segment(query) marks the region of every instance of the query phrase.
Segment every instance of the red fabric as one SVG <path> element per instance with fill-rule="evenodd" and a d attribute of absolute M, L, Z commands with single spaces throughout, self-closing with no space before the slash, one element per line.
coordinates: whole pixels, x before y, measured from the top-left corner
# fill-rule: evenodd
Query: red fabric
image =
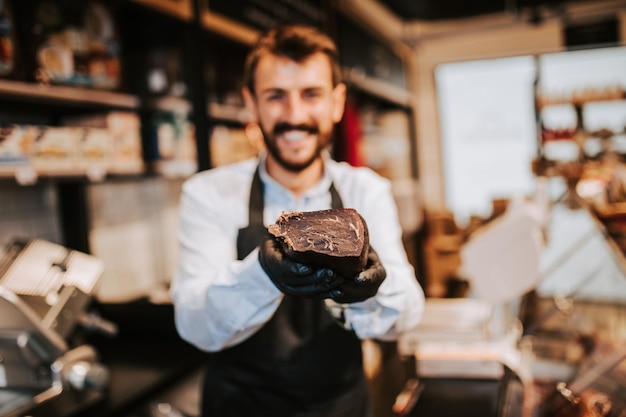
<path fill-rule="evenodd" d="M 354 166 L 364 166 L 364 160 L 360 146 L 362 138 L 361 117 L 358 107 L 350 101 L 347 101 L 343 118 L 340 124 L 340 134 L 335 143 L 335 152 L 334 150 L 335 159 L 339 161 L 344 161 Z"/>

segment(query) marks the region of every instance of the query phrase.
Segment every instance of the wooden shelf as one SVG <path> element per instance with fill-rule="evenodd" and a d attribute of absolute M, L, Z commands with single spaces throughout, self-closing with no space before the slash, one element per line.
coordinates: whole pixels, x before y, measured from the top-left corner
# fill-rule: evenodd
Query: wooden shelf
<path fill-rule="evenodd" d="M 0 164 L 0 178 L 8 179 L 11 178 L 15 179 L 18 184 L 25 185 L 30 185 L 34 184 L 41 178 L 84 178 L 94 182 L 99 182 L 104 180 L 107 176 L 114 175 L 141 175 L 145 173 L 145 163 L 137 161 L 130 161 L 126 162 L 122 161 L 109 165 L 88 164 L 86 161 L 78 164 L 65 161 L 55 167 L 42 167 L 29 162 L 4 163 Z"/>
<path fill-rule="evenodd" d="M 184 21 L 190 21 L 194 16 L 192 0 L 132 0 L 135 2 L 154 9 Z"/>
<path fill-rule="evenodd" d="M 151 98 L 144 101 L 144 106 L 149 109 L 179 114 L 187 114 L 191 113 L 193 108 L 191 103 L 187 100 L 182 98 L 171 96 L 161 97 Z"/>
<path fill-rule="evenodd" d="M 82 88 L 62 86 L 53 86 L 22 82 L 12 81 L 0 80 L 0 96 L 12 98 L 19 98 L 37 100 L 44 100 L 50 102 L 76 104 L 88 104 L 127 109 L 137 109 L 140 104 L 139 98 L 133 95 L 104 91 Z"/>
<path fill-rule="evenodd" d="M 202 26 L 206 29 L 246 45 L 252 46 L 255 42 L 260 32 L 245 25 L 211 12 L 208 10 L 202 11 L 201 20 Z"/>
<path fill-rule="evenodd" d="M 198 165 L 195 161 L 175 160 L 161 160 L 152 162 L 152 170 L 158 174 L 166 178 L 186 178 L 197 172 Z"/>
<path fill-rule="evenodd" d="M 409 91 L 403 88 L 387 82 L 368 76 L 362 72 L 354 69 L 343 68 L 343 79 L 346 84 L 366 93 L 403 107 L 408 107 L 411 103 L 411 95 Z"/>
<path fill-rule="evenodd" d="M 567 105 L 577 107 L 581 107 L 592 103 L 611 102 L 624 101 L 626 98 L 626 91 L 615 89 L 613 91 L 607 92 L 600 92 L 592 94 L 585 98 L 581 97 L 552 97 L 548 95 L 544 96 L 540 95 L 537 97 L 538 107 L 542 109 L 547 107 Z"/>
<path fill-rule="evenodd" d="M 208 105 L 207 112 L 210 118 L 214 119 L 227 121 L 245 124 L 251 121 L 251 117 L 245 108 L 241 106 L 222 104 L 213 102 Z"/>

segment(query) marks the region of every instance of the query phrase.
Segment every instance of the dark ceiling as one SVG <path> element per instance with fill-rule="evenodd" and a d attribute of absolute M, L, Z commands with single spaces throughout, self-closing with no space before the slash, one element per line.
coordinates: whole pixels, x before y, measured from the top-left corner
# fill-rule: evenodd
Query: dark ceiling
<path fill-rule="evenodd" d="M 415 20 L 432 21 L 454 19 L 479 16 L 486 14 L 502 12 L 518 12 L 524 9 L 540 6 L 546 6 L 555 7 L 564 2 L 564 0 L 377 0 L 388 8 L 401 19 L 407 21 Z"/>

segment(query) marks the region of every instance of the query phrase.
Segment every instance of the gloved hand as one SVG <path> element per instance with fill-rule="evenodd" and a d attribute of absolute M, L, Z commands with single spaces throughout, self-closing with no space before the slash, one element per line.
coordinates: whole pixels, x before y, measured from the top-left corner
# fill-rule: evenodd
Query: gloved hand
<path fill-rule="evenodd" d="M 381 263 L 377 253 L 370 246 L 368 254 L 366 268 L 351 279 L 345 279 L 343 284 L 338 287 L 341 293 L 331 298 L 338 303 L 353 303 L 365 300 L 376 295 L 378 289 L 386 277 L 386 271 Z"/>
<path fill-rule="evenodd" d="M 332 270 L 328 268 L 316 268 L 311 266 L 296 262 L 287 257 L 281 249 L 279 244 L 273 237 L 268 235 L 261 244 L 259 250 L 259 262 L 264 270 L 279 290 L 284 293 L 295 296 L 320 299 L 336 297 L 340 292 L 336 288 L 343 282 L 343 278 Z"/>

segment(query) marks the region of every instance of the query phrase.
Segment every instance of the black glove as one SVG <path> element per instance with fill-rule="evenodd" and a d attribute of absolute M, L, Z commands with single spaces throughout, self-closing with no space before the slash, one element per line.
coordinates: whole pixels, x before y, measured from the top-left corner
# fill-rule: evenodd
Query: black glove
<path fill-rule="evenodd" d="M 366 268 L 358 274 L 353 279 L 345 279 L 343 284 L 339 285 L 340 294 L 331 298 L 338 303 L 350 303 L 363 301 L 377 294 L 378 289 L 386 277 L 386 271 L 380 261 L 376 252 L 370 247 L 369 249 Z"/>
<path fill-rule="evenodd" d="M 268 235 L 261 244 L 259 250 L 259 259 L 261 266 L 279 290 L 286 294 L 302 297 L 321 299 L 336 296 L 340 293 L 336 288 L 343 282 L 343 278 L 332 270 L 328 268 L 316 268 L 311 266 L 296 262 L 287 257 L 281 249 L 279 244 L 273 236 Z"/>

